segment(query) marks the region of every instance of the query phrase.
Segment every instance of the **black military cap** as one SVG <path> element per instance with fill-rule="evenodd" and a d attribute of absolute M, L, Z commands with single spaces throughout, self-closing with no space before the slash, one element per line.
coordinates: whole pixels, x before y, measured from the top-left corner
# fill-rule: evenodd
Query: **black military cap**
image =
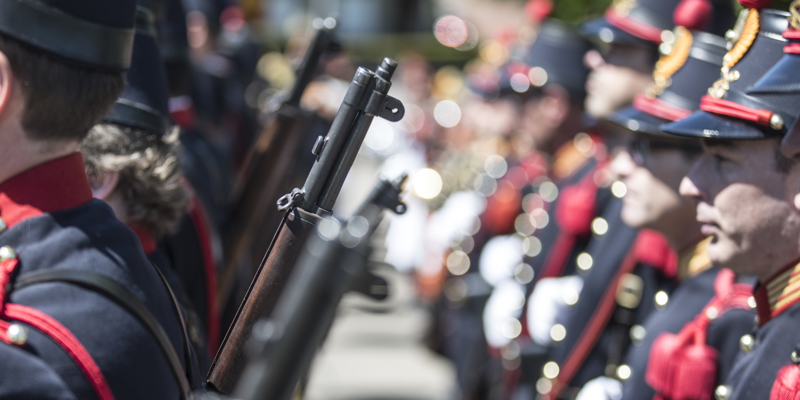
<path fill-rule="evenodd" d="M 580 36 L 563 22 L 553 19 L 545 19 L 542 24 L 537 38 L 520 59 L 509 62 L 502 70 L 497 86 L 501 95 L 517 92 L 523 94 L 535 91 L 550 83 L 556 83 L 566 88 L 574 99 L 582 99 L 585 95 L 585 82 L 589 72 L 583 61 L 583 56 L 591 47 L 588 41 Z"/>
<path fill-rule="evenodd" d="M 133 56 L 131 66 L 126 75 L 128 85 L 109 113 L 103 118 L 103 122 L 115 124 L 143 130 L 162 136 L 170 126 L 168 103 L 169 99 L 167 81 L 156 35 L 154 15 L 148 10 L 141 7 L 137 10 L 136 25 L 136 33 L 133 48 Z"/>
<path fill-rule="evenodd" d="M 800 96 L 795 97 L 775 95 L 749 95 L 745 91 L 759 79 L 772 66 L 782 57 L 785 41 L 780 34 L 786 29 L 788 13 L 782 11 L 750 9 L 743 11 L 742 30 L 737 34 L 739 38 L 725 57 L 722 69 L 722 77 L 716 81 L 701 101 L 701 110 L 682 120 L 661 127 L 662 131 L 683 136 L 720 138 L 729 139 L 758 139 L 783 136 L 795 120 L 800 109 Z"/>
<path fill-rule="evenodd" d="M 87 67 L 115 71 L 122 71 L 128 68 L 134 35 L 134 19 L 136 0 L 2 0 L 0 4 L 0 32 L 52 54 Z"/>
<path fill-rule="evenodd" d="M 719 71 L 726 53 L 726 41 L 721 37 L 700 31 L 691 31 L 681 27 L 675 29 L 671 53 L 662 57 L 656 65 L 654 73 L 654 82 L 646 93 L 638 95 L 631 106 L 616 112 L 606 118 L 632 131 L 661 136 L 675 137 L 664 133 L 658 127 L 664 124 L 684 118 L 699 109 L 701 97 L 707 92 L 707 88 L 719 77 Z"/>
<path fill-rule="evenodd" d="M 604 17 L 591 20 L 582 25 L 580 33 L 596 42 L 643 46 L 659 45 L 662 41 L 662 33 L 673 29 L 676 24 L 694 30 L 703 30 L 720 36 L 733 24 L 734 18 L 731 0 L 615 0 L 607 10 Z"/>
<path fill-rule="evenodd" d="M 783 37 L 789 41 L 784 48 L 785 55 L 751 88 L 746 92 L 749 94 L 759 94 L 800 93 L 800 9 L 800 4 L 793 3 L 790 11 L 792 15 L 789 21 L 790 25 L 789 29 L 783 32 Z"/>

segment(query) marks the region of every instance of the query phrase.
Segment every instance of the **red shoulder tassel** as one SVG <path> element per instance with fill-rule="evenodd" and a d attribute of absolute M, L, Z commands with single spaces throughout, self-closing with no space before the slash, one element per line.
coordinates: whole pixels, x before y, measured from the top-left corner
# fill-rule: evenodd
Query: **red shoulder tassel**
<path fill-rule="evenodd" d="M 676 364 L 676 370 L 674 373 L 675 380 L 672 395 L 673 400 L 710 400 L 715 387 L 717 368 L 718 351 L 714 348 L 706 345 L 704 339 L 703 342 L 697 342 L 682 351 Z"/>
<path fill-rule="evenodd" d="M 659 394 L 665 398 L 672 398 L 672 393 L 675 367 L 672 365 L 676 359 L 675 355 L 685 340 L 678 335 L 670 333 L 662 333 L 655 340 L 651 348 L 645 378 L 646 382 Z"/>
<path fill-rule="evenodd" d="M 800 366 L 796 365 L 790 365 L 782 368 L 778 373 L 777 378 L 773 385 L 770 395 L 770 400 L 800 400 Z"/>
<path fill-rule="evenodd" d="M 595 203 L 596 187 L 582 183 L 574 186 L 567 187 L 562 190 L 560 202 L 556 212 L 556 220 L 561 230 L 570 235 L 579 236 L 588 235 L 591 230 L 591 223 L 595 216 Z"/>

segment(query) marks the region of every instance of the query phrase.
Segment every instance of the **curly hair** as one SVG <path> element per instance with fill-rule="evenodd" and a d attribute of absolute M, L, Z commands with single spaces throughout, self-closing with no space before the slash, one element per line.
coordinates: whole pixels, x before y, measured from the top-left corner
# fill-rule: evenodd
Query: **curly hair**
<path fill-rule="evenodd" d="M 115 172 L 119 174 L 119 180 L 114 191 L 120 195 L 130 223 L 137 223 L 147 230 L 157 239 L 173 231 L 178 220 L 188 209 L 188 196 L 181 180 L 179 141 L 179 132 L 177 128 L 162 137 L 145 131 L 111 124 L 98 124 L 92 128 L 78 150 L 83 154 L 87 174 L 90 178 L 97 177 L 104 173 Z"/>

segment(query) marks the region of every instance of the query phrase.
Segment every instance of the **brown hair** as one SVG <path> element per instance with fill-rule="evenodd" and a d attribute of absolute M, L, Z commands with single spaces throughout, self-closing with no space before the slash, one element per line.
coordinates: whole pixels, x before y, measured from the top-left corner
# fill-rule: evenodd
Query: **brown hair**
<path fill-rule="evenodd" d="M 8 59 L 16 80 L 20 85 L 25 105 L 22 117 L 22 125 L 29 139 L 37 140 L 78 141 L 85 137 L 91 127 L 98 122 L 108 111 L 125 88 L 125 77 L 123 72 L 104 72 L 73 64 L 6 35 L 0 34 L 0 50 Z"/>
<path fill-rule="evenodd" d="M 157 239 L 165 234 L 173 231 L 177 222 L 187 209 L 188 197 L 181 181 L 179 149 L 179 130 L 175 129 L 163 137 L 144 131 L 111 124 L 98 124 L 90 130 L 89 134 L 79 147 L 85 162 L 87 174 L 91 179 L 107 172 L 115 172 L 120 175 L 115 191 L 121 197 L 129 222 L 139 224 Z"/>

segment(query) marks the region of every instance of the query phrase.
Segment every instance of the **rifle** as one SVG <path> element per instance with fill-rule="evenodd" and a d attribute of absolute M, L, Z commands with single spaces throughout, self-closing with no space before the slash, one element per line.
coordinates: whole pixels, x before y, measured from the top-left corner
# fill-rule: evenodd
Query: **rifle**
<path fill-rule="evenodd" d="M 257 242 L 255 234 L 267 227 L 274 227 L 278 219 L 275 209 L 264 206 L 272 203 L 284 192 L 290 189 L 286 172 L 292 170 L 293 156 L 302 138 L 303 125 L 301 116 L 305 112 L 300 106 L 300 100 L 306 88 L 313 78 L 323 53 L 335 47 L 333 40 L 333 28 L 324 27 L 317 30 L 315 36 L 298 69 L 296 79 L 286 98 L 282 101 L 250 151 L 234 186 L 231 203 L 231 211 L 225 251 L 226 259 L 218 287 L 217 309 L 224 310 L 235 282 L 237 274 L 243 264 L 256 257 L 260 257 L 265 252 L 264 243 Z M 252 267 L 248 268 L 251 277 L 253 272 Z"/>
<path fill-rule="evenodd" d="M 286 212 L 268 249 L 210 369 L 208 377 L 208 386 L 224 394 L 230 394 L 245 367 L 245 346 L 252 333 L 252 327 L 258 320 L 271 315 L 277 301 L 283 292 L 287 281 L 312 228 L 322 215 L 330 215 L 343 182 L 352 165 L 374 117 L 378 116 L 394 122 L 399 121 L 405 112 L 402 103 L 388 94 L 397 62 L 386 57 L 375 72 L 361 67 L 357 70 L 328 133 L 325 137 L 319 137 L 311 151 L 317 158 L 302 188 L 296 188 L 278 200 L 278 209 Z"/>
<path fill-rule="evenodd" d="M 259 321 L 253 328 L 253 337 L 249 347 L 252 357 L 236 388 L 234 397 L 241 399 L 260 399 L 289 400 L 299 380 L 308 370 L 314 355 L 324 340 L 336 314 L 337 307 L 345 293 L 369 276 L 367 262 L 371 252 L 370 238 L 381 221 L 383 210 L 388 209 L 399 214 L 405 213 L 406 205 L 399 199 L 406 174 L 393 181 L 381 180 L 353 217 L 343 226 L 333 218 L 323 220 L 317 226 L 316 233 L 306 247 L 293 275 L 279 300 L 272 318 Z"/>

